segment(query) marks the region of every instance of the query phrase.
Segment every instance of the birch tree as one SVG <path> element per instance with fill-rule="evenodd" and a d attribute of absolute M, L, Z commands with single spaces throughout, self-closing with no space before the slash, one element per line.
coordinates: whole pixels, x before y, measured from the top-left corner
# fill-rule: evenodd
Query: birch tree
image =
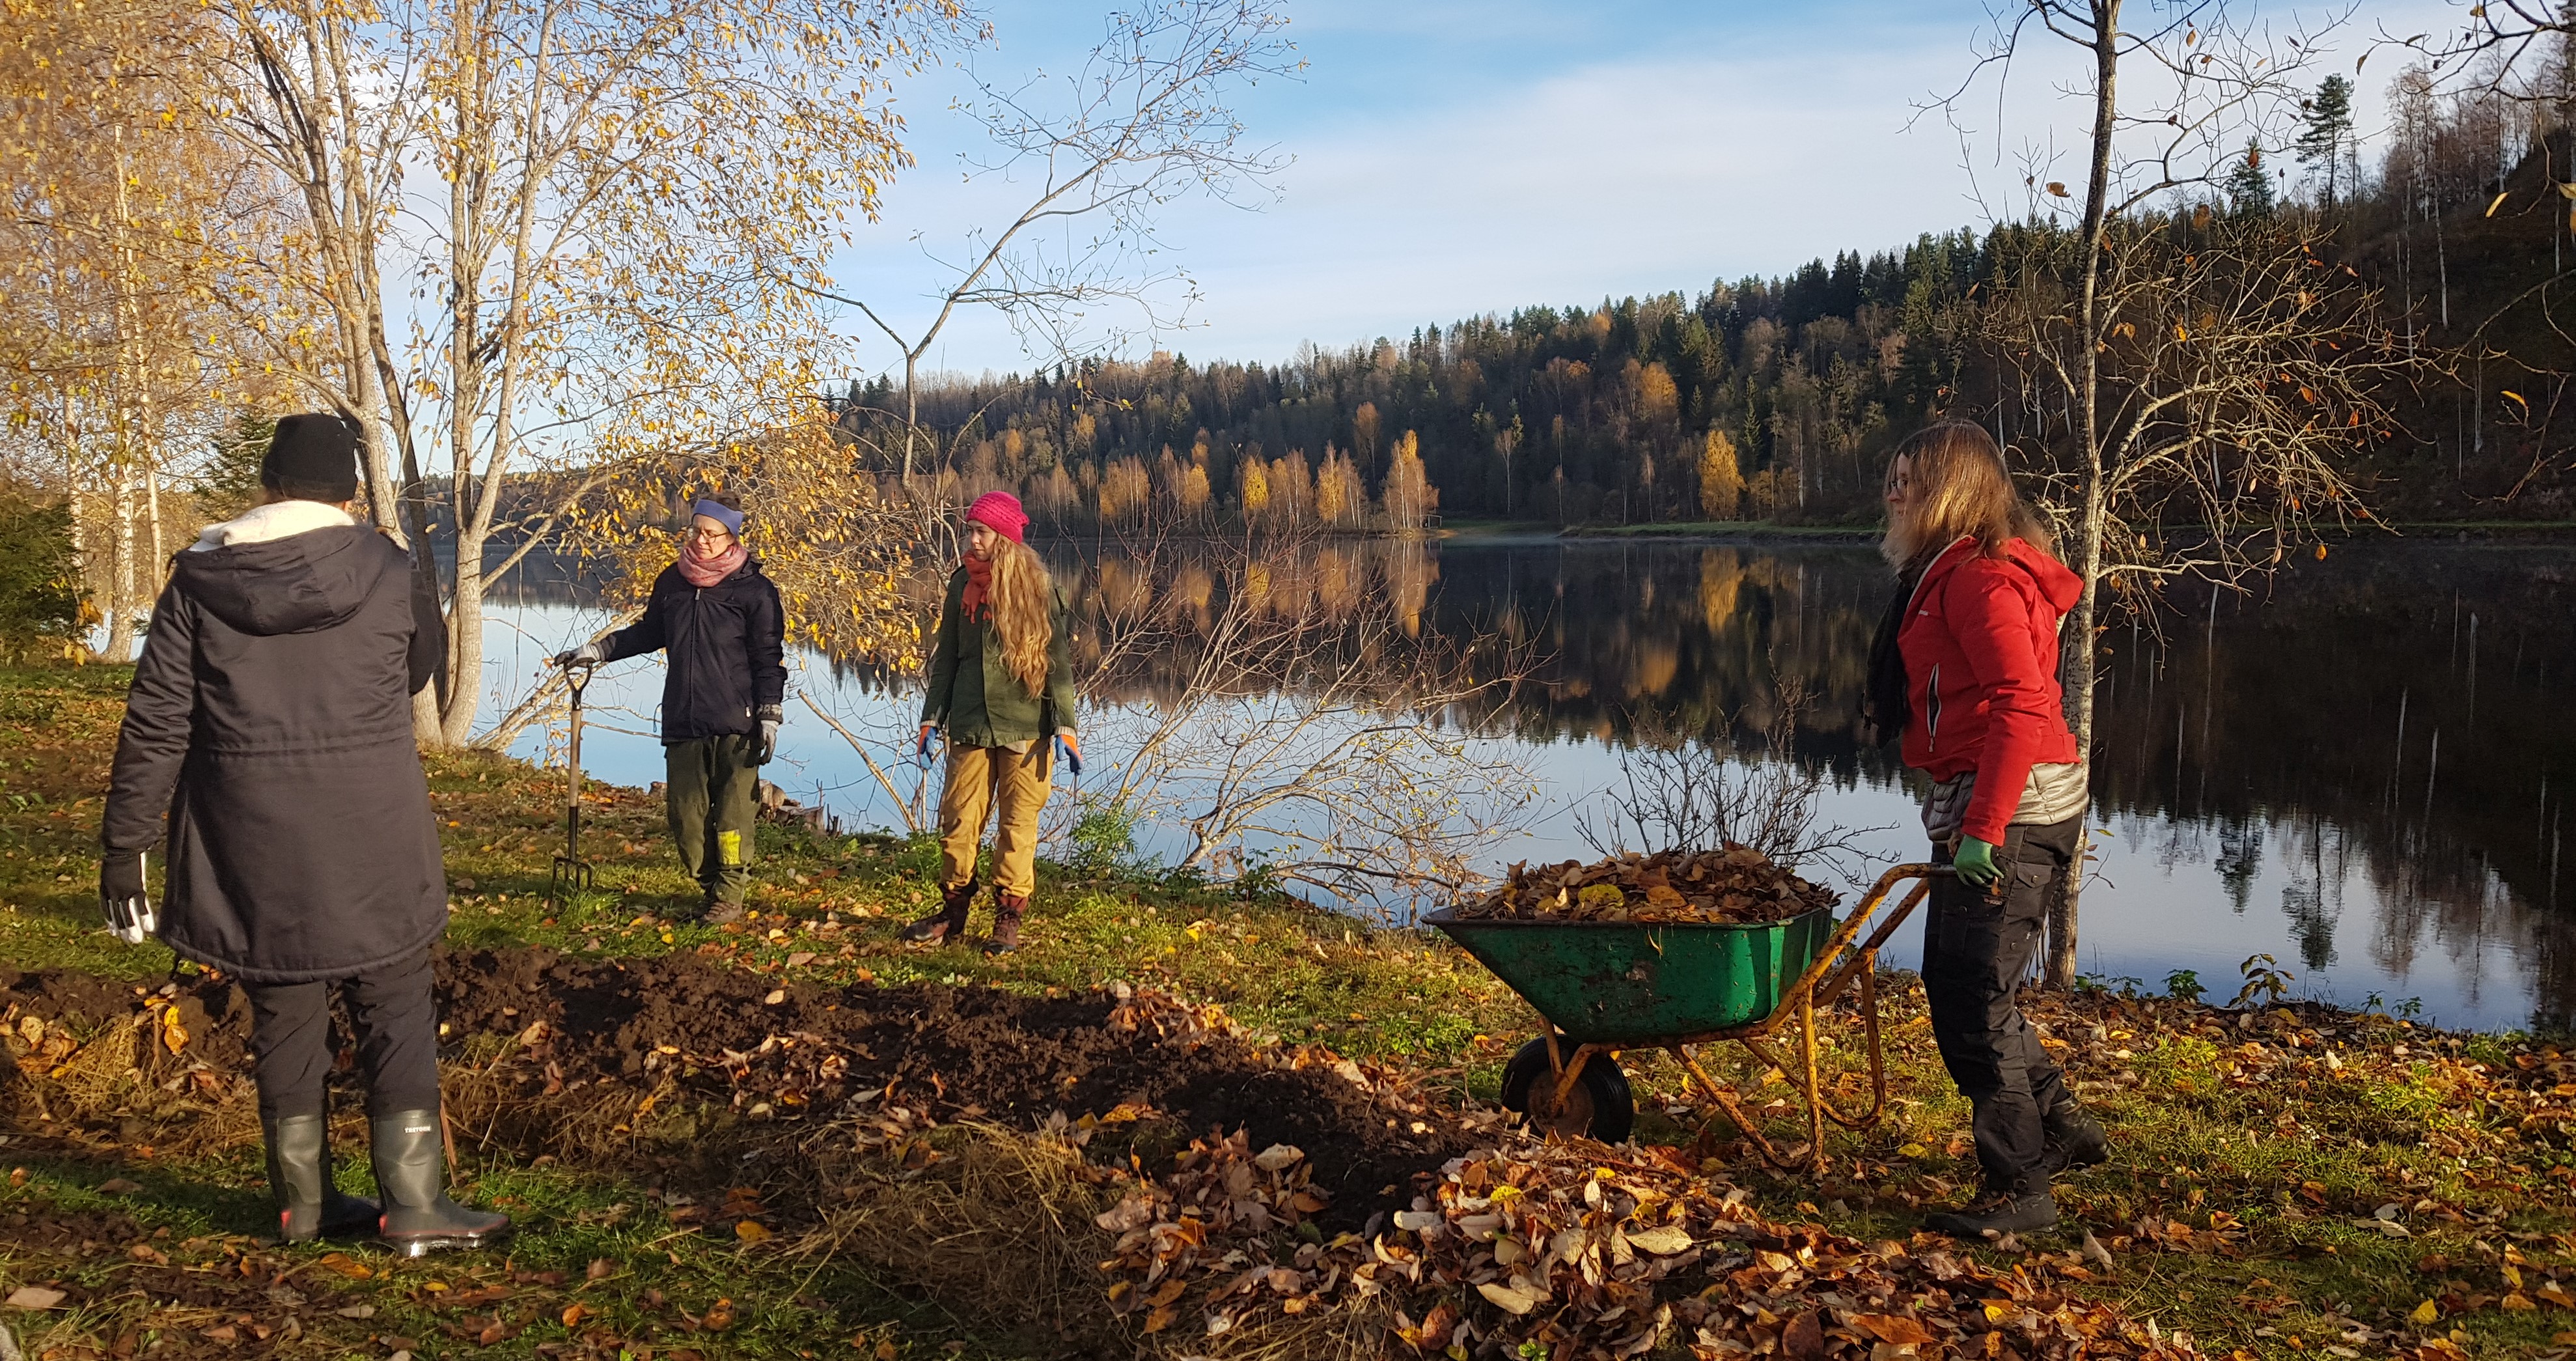
<path fill-rule="evenodd" d="M 1963 122 L 1971 93 L 1992 87 L 2000 100 L 2017 66 L 2039 60 L 2041 42 L 2064 43 L 2081 64 L 2069 91 L 2083 99 L 2087 134 L 2080 194 L 2053 177 L 2046 157 L 2023 153 L 2022 188 L 2030 217 L 2074 207 L 2078 216 L 2065 319 L 2073 337 L 2071 360 L 2059 373 L 2074 452 L 2068 479 L 2052 485 L 2056 512 L 2069 526 L 2082 593 L 2066 625 L 2065 690 L 2068 719 L 2084 751 L 2093 745 L 2098 595 L 2109 565 L 2105 547 L 2112 527 L 2103 358 L 2112 339 L 2103 300 L 2106 247 L 2113 224 L 2174 194 L 2207 185 L 2243 154 L 2249 135 L 2261 149 L 2285 146 L 2301 92 L 2299 82 L 2333 24 L 2277 33 L 2261 24 L 2251 7 L 2212 0 L 2021 0 L 2000 11 L 1967 82 L 1935 105 L 1971 140 Z M 2052 987 L 2073 985 L 2078 891 L 2072 887 L 2051 915 L 2044 979 Z"/>
<path fill-rule="evenodd" d="M 126 661 L 161 579 L 171 539 L 161 488 L 175 460 L 220 427 L 227 405 L 258 393 L 262 379 L 237 351 L 214 300 L 262 293 L 242 262 L 277 247 L 275 218 L 263 213 L 259 183 L 193 113 L 206 25 L 195 9 L 151 0 L 106 0 L 78 7 L 8 5 L 11 41 L 0 49 L 0 155 L 13 187 L 12 211 L 0 225 L 0 361 L 9 376 L 4 400 L 19 473 L 60 492 L 69 509 L 74 551 L 108 628 L 102 656 Z"/>
<path fill-rule="evenodd" d="M 419 725 L 425 741 L 466 742 L 480 698 L 484 588 L 562 525 L 568 506 L 512 498 L 513 477 L 536 460 L 582 461 L 595 475 L 556 489 L 575 497 L 626 458 L 756 436 L 777 426 L 782 405 L 816 389 L 833 341 L 800 289 L 905 159 L 883 99 L 891 77 L 914 68 L 963 23 L 954 0 L 433 0 L 357 10 L 333 0 L 232 0 L 237 79 L 232 124 L 301 191 L 316 265 L 301 281 L 338 340 L 332 362 L 301 374 L 320 398 L 366 422 L 370 500 L 379 524 L 409 542 L 418 571 L 439 571 L 426 534 L 435 523 L 457 546 L 444 578 L 450 663 Z M 401 335 L 387 320 L 388 279 L 420 281 Z"/>

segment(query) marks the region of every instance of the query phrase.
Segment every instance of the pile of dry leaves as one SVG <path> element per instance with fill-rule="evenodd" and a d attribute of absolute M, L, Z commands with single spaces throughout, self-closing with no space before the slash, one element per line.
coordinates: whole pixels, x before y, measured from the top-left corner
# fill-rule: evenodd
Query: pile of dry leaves
<path fill-rule="evenodd" d="M 1617 922 L 1697 922 L 1753 924 L 1781 921 L 1835 905 L 1837 895 L 1779 866 L 1748 846 L 1730 845 L 1722 851 L 1666 851 L 1644 856 L 1631 853 L 1588 864 L 1570 861 L 1534 869 L 1515 862 L 1501 886 L 1482 900 L 1455 908 L 1460 918 L 1557 919 Z"/>
<path fill-rule="evenodd" d="M 1527 1356 L 1532 1343 L 1553 1358 L 1642 1355 L 1663 1344 L 1686 1343 L 1695 1358 L 1967 1355 L 2190 1357 L 2191 1343 L 2072 1294 L 2060 1279 L 2090 1279 L 2077 1254 L 2029 1256 L 2007 1273 L 1940 1250 L 1917 1251 L 1894 1241 L 1866 1244 L 1814 1227 L 1767 1223 L 1737 1191 L 1677 1166 L 1638 1164 L 1597 1145 L 1510 1140 L 1452 1159 L 1428 1191 L 1382 1226 L 1326 1238 L 1306 1223 L 1322 1206 L 1302 1152 L 1286 1145 L 1254 1150 L 1241 1137 L 1199 1141 L 1172 1174 L 1137 1187 L 1098 1222 L 1119 1236 L 1108 1270 L 1112 1303 L 1152 1333 L 1178 1326 L 1214 1337 L 1281 1316 L 1312 1315 L 1369 1300 L 1391 1305 L 1394 1337 L 1416 1354 Z"/>

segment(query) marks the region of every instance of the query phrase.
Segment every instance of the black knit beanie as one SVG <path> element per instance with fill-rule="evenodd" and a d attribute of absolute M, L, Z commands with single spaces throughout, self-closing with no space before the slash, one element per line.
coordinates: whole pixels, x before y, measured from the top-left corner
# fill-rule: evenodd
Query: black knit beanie
<path fill-rule="evenodd" d="M 294 498 L 336 502 L 355 500 L 358 486 L 356 463 L 357 433 L 354 424 L 334 413 L 307 413 L 281 417 L 261 468 L 262 485 Z"/>

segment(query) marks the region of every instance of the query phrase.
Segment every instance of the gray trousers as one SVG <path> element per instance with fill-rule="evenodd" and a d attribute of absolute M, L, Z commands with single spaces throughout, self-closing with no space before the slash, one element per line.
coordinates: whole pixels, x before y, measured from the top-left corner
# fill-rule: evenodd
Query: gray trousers
<path fill-rule="evenodd" d="M 2080 815 L 2050 825 L 2012 824 L 1994 857 L 2005 878 L 1990 892 L 1956 879 L 1934 879 L 1925 924 L 1922 972 L 1934 1038 L 1955 1085 L 1972 1103 L 1972 1133 L 1987 1192 L 2023 1194 L 2045 1189 L 2044 1122 L 2050 1114 L 2076 1105 L 2060 1071 L 2017 1006 L 2016 993 L 2038 947 L 2049 905 L 2065 893 L 2082 820 Z M 1935 862 L 1949 863 L 1949 851 L 1936 848 Z"/>

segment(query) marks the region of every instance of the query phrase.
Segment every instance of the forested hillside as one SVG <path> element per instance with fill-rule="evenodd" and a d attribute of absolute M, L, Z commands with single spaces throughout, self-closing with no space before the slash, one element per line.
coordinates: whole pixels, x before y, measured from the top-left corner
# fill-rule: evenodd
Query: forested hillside
<path fill-rule="evenodd" d="M 1063 530 L 1152 519 L 1211 525 L 1287 517 L 1349 526 L 1410 527 L 1433 515 L 1571 524 L 1743 518 L 1821 524 L 1872 517 L 1887 447 L 1926 420 L 1949 415 L 1988 423 L 2037 466 L 2066 432 L 2065 399 L 2037 358 L 2004 341 L 1989 301 L 2063 244 L 2064 224 L 2047 218 L 1925 236 L 1905 247 L 1819 258 L 1786 278 L 1751 278 L 1648 296 L 1472 317 L 1341 350 L 1307 349 L 1287 363 L 1195 362 L 1179 354 L 924 386 L 921 418 L 940 443 L 915 453 L 972 491 L 1010 485 Z M 2348 328 L 2311 339 L 2324 348 L 2366 331 L 2391 356 L 2365 395 L 2384 421 L 2330 413 L 2361 428 L 2345 463 L 2361 506 L 2401 519 L 2566 519 L 2572 514 L 2566 376 L 2576 365 L 2562 274 L 2572 267 L 2568 105 L 2471 84 L 2445 95 L 2420 71 L 2399 80 L 2392 148 L 2371 173 L 2353 162 L 2348 87 L 2329 82 L 2299 160 L 2250 152 L 2220 191 L 2178 200 L 2136 223 L 2184 279 L 2212 225 L 2259 226 L 2343 295 Z M 874 467 L 900 467 L 901 393 L 882 378 L 838 398 L 840 426 Z"/>

